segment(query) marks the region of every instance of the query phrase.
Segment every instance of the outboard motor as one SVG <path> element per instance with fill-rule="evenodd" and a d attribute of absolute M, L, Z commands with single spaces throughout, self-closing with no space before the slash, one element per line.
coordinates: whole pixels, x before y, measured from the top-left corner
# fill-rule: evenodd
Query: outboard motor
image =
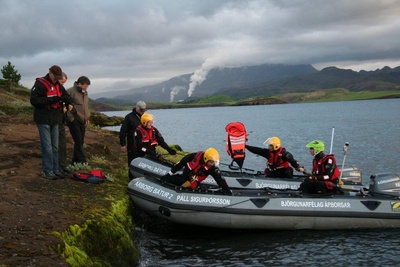
<path fill-rule="evenodd" d="M 395 173 L 381 173 L 379 174 L 371 175 L 370 180 L 369 193 L 372 195 L 383 195 L 400 196 L 400 176 Z"/>
<path fill-rule="evenodd" d="M 346 166 L 343 168 L 342 169 L 342 165 L 338 164 L 337 166 L 340 170 L 342 172 L 342 176 L 341 181 L 343 181 L 344 184 L 349 185 L 361 185 L 362 183 L 362 176 L 361 171 L 358 167 L 352 166 Z"/>

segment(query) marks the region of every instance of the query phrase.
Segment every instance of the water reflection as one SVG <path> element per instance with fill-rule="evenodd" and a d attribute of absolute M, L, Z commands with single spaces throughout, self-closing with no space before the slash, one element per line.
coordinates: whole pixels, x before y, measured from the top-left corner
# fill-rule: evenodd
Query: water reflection
<path fill-rule="evenodd" d="M 399 161 L 400 141 L 400 99 L 353 101 L 339 102 L 295 104 L 256 106 L 178 109 L 162 110 L 149 110 L 156 118 L 155 125 L 163 135 L 168 144 L 178 144 L 186 151 L 194 151 L 214 147 L 220 152 L 221 162 L 229 164 L 231 160 L 229 156 L 225 151 L 226 139 L 225 125 L 236 120 L 244 123 L 249 134 L 248 145 L 261 146 L 268 137 L 277 136 L 281 139 L 282 143 L 306 169 L 311 169 L 312 160 L 305 146 L 310 140 L 319 139 L 325 142 L 326 151 L 329 152 L 333 126 L 334 128 L 333 153 L 340 164 L 343 158 L 343 146 L 346 141 L 350 144 L 345 164 L 359 167 L 363 173 L 364 182 L 369 183 L 369 175 L 389 171 L 400 173 Z M 246 153 L 246 159 L 243 167 L 251 169 L 261 170 L 265 169 L 265 159 L 251 153 Z M 107 112 L 106 114 L 111 116 L 115 115 L 123 117 L 130 111 L 118 112 Z M 113 127 L 109 129 L 119 131 L 120 127 Z"/>
<path fill-rule="evenodd" d="M 400 230 L 387 229 L 383 230 L 360 230 L 318 231 L 307 230 L 295 231 L 270 231 L 228 230 L 176 225 L 164 222 L 160 224 L 158 220 L 138 229 L 137 243 L 140 249 L 142 259 L 141 266 L 260 266 L 287 266 L 324 265 L 343 266 L 347 265 L 362 266 L 393 266 L 400 263 L 400 258 L 397 251 L 400 242 L 398 238 Z"/>

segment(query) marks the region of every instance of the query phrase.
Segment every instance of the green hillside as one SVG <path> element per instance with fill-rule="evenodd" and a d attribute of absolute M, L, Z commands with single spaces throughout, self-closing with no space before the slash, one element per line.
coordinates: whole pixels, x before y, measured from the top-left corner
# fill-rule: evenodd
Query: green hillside
<path fill-rule="evenodd" d="M 390 98 L 400 98 L 400 90 L 382 91 L 358 91 L 356 92 L 341 88 L 336 88 L 303 93 L 290 93 L 268 97 L 235 98 L 224 95 L 219 95 L 200 98 L 195 98 L 189 99 L 184 102 L 172 103 L 148 103 L 149 109 L 166 108 L 186 108 L 195 107 L 218 106 L 260 105 L 280 104 L 289 103 L 316 102 L 346 101 L 351 100 L 360 100 Z M 14 86 L 10 92 L 0 87 L 0 115 L 9 114 L 33 114 L 33 108 L 30 103 L 29 99 L 30 93 L 30 89 L 20 86 Z M 132 108 L 129 106 L 124 106 L 112 105 L 107 103 L 103 103 L 91 100 L 90 107 L 93 112 L 93 119 L 101 120 L 97 123 L 107 125 L 113 125 L 119 121 L 100 122 L 106 119 L 99 112 L 105 111 L 122 110 L 126 110 Z"/>
<path fill-rule="evenodd" d="M 33 108 L 30 103 L 29 99 L 30 95 L 30 90 L 24 87 L 20 86 L 13 86 L 11 92 L 7 91 L 0 86 L 0 115 L 9 114 L 33 114 Z"/>
<path fill-rule="evenodd" d="M 341 88 L 333 89 L 320 90 L 308 93 L 290 93 L 277 96 L 276 97 L 285 101 L 289 103 L 310 102 L 325 102 L 338 101 L 361 100 L 375 99 L 390 98 L 400 98 L 400 90 L 394 91 L 358 91 L 356 92 Z"/>

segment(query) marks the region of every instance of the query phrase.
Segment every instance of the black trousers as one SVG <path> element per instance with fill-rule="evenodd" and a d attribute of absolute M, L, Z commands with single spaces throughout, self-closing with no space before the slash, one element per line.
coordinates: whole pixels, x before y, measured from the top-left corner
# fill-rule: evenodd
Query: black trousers
<path fill-rule="evenodd" d="M 72 137 L 74 142 L 74 150 L 72 160 L 72 164 L 77 163 L 83 163 L 87 162 L 83 147 L 86 128 L 84 124 L 75 119 L 73 122 L 67 121 L 67 125 L 69 128 Z"/>
<path fill-rule="evenodd" d="M 266 177 L 277 178 L 293 178 L 293 169 L 291 168 L 284 168 L 273 171 L 271 171 L 267 168 L 266 167 L 265 172 Z"/>
<path fill-rule="evenodd" d="M 58 129 L 59 127 L 59 144 L 58 148 L 59 154 L 59 168 L 63 170 L 66 169 L 67 165 L 67 155 L 66 138 L 65 127 L 64 122 L 59 122 Z"/>
<path fill-rule="evenodd" d="M 131 173 L 130 170 L 130 164 L 133 159 L 137 157 L 136 152 L 134 147 L 132 147 L 128 146 L 127 148 L 127 152 L 128 168 L 128 174 L 130 179 L 133 179 L 134 178 Z"/>
<path fill-rule="evenodd" d="M 300 191 L 304 192 L 302 193 L 315 194 L 325 194 L 329 192 L 331 191 L 329 190 L 328 190 L 325 184 L 326 183 L 314 181 L 307 178 L 300 184 Z"/>

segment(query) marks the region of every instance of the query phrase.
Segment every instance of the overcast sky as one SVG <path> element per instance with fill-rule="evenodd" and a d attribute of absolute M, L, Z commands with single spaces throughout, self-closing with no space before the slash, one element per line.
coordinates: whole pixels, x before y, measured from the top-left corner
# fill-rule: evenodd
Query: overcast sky
<path fill-rule="evenodd" d="M 400 65 L 400 0 L 394 0 L 236 0 L 103 0 L 0 0 L 0 67 L 11 61 L 22 77 L 21 83 L 30 89 L 36 77 L 45 75 L 52 64 L 58 64 L 69 77 L 67 88 L 81 75 L 87 76 L 93 81 L 89 89 L 91 93 L 103 92 L 111 90 L 122 90 L 163 81 L 178 75 L 197 72 L 217 67 L 231 67 L 269 63 L 302 64 L 311 64 L 318 69 L 330 66 L 356 70 L 374 70 L 386 66 L 395 67 Z"/>

